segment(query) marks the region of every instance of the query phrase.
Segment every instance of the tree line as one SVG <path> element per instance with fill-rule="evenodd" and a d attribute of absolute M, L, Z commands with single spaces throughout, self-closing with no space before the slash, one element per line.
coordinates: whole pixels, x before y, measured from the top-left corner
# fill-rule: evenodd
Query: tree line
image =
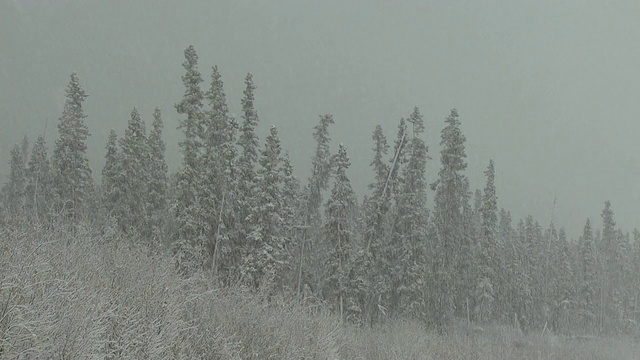
<path fill-rule="evenodd" d="M 418 107 L 399 121 L 396 137 L 391 144 L 378 124 L 372 134 L 371 164 L 374 176 L 362 201 L 357 199 L 347 174 L 350 164 L 347 148 L 341 144 L 334 153 L 329 131 L 335 120 L 330 114 L 322 115 L 313 130 L 315 149 L 308 178 L 304 183 L 295 177 L 288 154 L 282 147 L 276 127 L 271 127 L 262 144 L 255 131 L 261 121 L 255 106 L 256 87 L 251 73 L 246 75 L 240 120 L 229 113 L 222 76 L 214 65 L 207 90 L 199 70 L 197 53 L 192 45 L 184 51 L 184 97 L 174 106 L 180 117 L 182 163 L 177 173 L 169 174 L 164 155 L 163 118 L 159 108 L 154 111 L 150 130 L 135 107 L 123 135 L 110 131 L 99 185 L 95 183 L 86 153 L 89 134 L 82 105 L 87 97 L 75 73 L 71 75 L 51 157 L 41 135 L 30 149 L 27 137 L 11 151 L 9 176 L 1 191 L 1 223 L 19 218 L 50 226 L 88 221 L 104 231 L 118 231 L 147 244 L 152 251 L 171 253 L 178 271 L 186 277 L 200 271 L 210 272 L 224 286 L 242 285 L 307 301 L 320 301 L 345 320 L 370 326 L 395 318 L 418 318 L 428 326 L 445 333 L 460 319 L 481 323 L 510 323 L 524 330 L 548 329 L 556 332 L 607 333 L 634 332 L 637 327 L 637 306 L 640 289 L 640 233 L 635 229 L 632 235 L 617 228 L 610 202 L 605 202 L 599 229 L 587 218 L 582 234 L 573 240 L 552 222 L 544 227 L 531 216 L 515 222 L 508 211 L 499 207 L 495 186 L 495 163 L 490 159 L 485 173 L 486 185 L 474 191 L 467 179 L 465 141 L 458 112 L 454 108 L 445 119 L 441 135 L 437 181 L 428 184 L 426 166 L 431 159 L 424 137 L 426 127 Z M 427 197 L 433 196 L 433 209 L 427 206 Z"/>

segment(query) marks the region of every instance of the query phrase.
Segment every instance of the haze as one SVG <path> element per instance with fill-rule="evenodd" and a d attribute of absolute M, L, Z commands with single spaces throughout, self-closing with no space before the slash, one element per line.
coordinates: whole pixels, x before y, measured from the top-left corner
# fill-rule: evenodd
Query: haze
<path fill-rule="evenodd" d="M 468 175 L 474 188 L 484 187 L 483 171 L 492 157 L 496 163 L 499 204 L 518 218 L 531 214 L 546 226 L 553 216 L 557 225 L 567 226 L 570 236 L 576 236 L 588 216 L 599 224 L 604 200 L 611 199 L 618 225 L 627 231 L 636 226 L 640 200 L 640 153 L 637 145 L 640 108 L 640 22 L 640 3 L 632 1 L 396 1 L 222 1 L 51 1 L 0 0 L 0 162 L 7 164 L 9 150 L 26 133 L 32 141 L 45 130 L 50 150 L 57 135 L 56 127 L 64 102 L 64 90 L 71 72 L 77 72 L 89 97 L 84 104 L 91 136 L 89 146 L 94 175 L 102 168 L 106 137 L 111 127 L 122 133 L 132 108 L 136 105 L 149 123 L 154 106 L 162 108 L 166 124 L 167 156 L 173 171 L 179 162 L 176 104 L 184 92 L 181 80 L 184 48 L 193 43 L 200 56 L 200 69 L 207 80 L 212 65 L 219 65 L 231 110 L 238 115 L 245 73 L 252 72 L 258 88 L 256 96 L 262 139 L 269 124 L 278 126 L 284 146 L 290 152 L 300 179 L 308 178 L 312 150 L 311 131 L 321 113 L 332 113 L 337 123 L 331 130 L 335 148 L 341 141 L 347 146 L 353 165 L 349 174 L 360 196 L 371 179 L 371 131 L 380 122 L 391 141 L 395 136 L 397 122 L 417 105 L 425 116 L 431 158 L 427 169 L 432 180 L 439 169 L 439 134 L 450 108 L 457 107 L 467 139 Z"/>

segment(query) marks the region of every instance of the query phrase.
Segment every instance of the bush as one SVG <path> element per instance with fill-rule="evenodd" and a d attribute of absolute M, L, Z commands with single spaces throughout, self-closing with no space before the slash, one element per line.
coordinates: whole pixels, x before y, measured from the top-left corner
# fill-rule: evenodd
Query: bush
<path fill-rule="evenodd" d="M 524 335 L 507 327 L 484 327 L 477 331 L 455 331 L 446 337 L 430 333 L 421 324 L 407 320 L 391 321 L 373 328 L 343 324 L 326 310 L 282 295 L 275 296 L 240 287 L 222 288 L 209 274 L 200 273 L 186 279 L 177 275 L 171 258 L 136 244 L 135 239 L 123 238 L 115 232 L 93 231 L 87 226 L 78 226 L 71 232 L 58 227 L 49 229 L 14 220 L 0 224 L 0 358 L 17 359 L 39 358 L 68 359 L 341 359 L 586 359 L 632 359 L 640 350 L 633 342 L 613 339 L 562 339 L 548 335 Z"/>
<path fill-rule="evenodd" d="M 80 226 L 73 235 L 63 230 L 45 230 L 41 227 L 18 224 L 3 227 L 0 236 L 0 348 L 7 358 L 27 357 L 125 359 L 195 359 L 324 359 L 337 357 L 338 321 L 327 314 L 312 315 L 309 309 L 283 298 L 266 301 L 266 297 L 242 288 L 219 288 L 211 277 L 201 273 L 184 280 L 175 274 L 172 259 L 167 256 L 151 254 L 147 249 L 117 235 L 97 235 Z"/>

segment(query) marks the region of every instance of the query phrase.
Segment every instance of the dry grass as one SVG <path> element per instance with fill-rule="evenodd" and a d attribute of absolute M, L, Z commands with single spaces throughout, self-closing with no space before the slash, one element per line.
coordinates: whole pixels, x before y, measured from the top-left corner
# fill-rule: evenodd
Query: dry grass
<path fill-rule="evenodd" d="M 631 359 L 640 358 L 640 348 L 631 342 L 602 339 L 584 343 L 560 341 L 551 337 L 518 335 L 506 328 L 498 328 L 470 337 L 459 334 L 442 337 L 428 333 L 417 323 L 396 321 L 374 329 L 340 325 L 335 317 L 282 298 L 265 301 L 264 297 L 241 288 L 224 289 L 214 286 L 211 278 L 203 274 L 185 280 L 174 274 L 172 262 L 167 256 L 151 255 L 148 250 L 114 234 L 95 234 L 86 229 L 79 229 L 74 237 L 62 230 L 46 230 L 24 224 L 0 227 L 0 359 L 304 359 Z"/>

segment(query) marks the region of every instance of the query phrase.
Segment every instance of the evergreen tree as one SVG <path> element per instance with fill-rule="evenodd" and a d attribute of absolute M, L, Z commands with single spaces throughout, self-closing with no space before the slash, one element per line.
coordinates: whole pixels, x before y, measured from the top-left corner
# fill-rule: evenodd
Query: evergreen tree
<path fill-rule="evenodd" d="M 83 111 L 82 105 L 87 95 L 81 87 L 77 76 L 74 72 L 66 90 L 66 100 L 62 115 L 59 119 L 58 127 L 59 137 L 56 141 L 52 159 L 57 210 L 61 212 L 66 217 L 76 221 L 86 209 L 87 203 L 93 190 L 93 183 L 91 171 L 86 153 L 87 148 L 86 141 L 90 134 L 84 120 L 86 116 Z"/>
<path fill-rule="evenodd" d="M 487 170 L 484 172 L 487 179 L 483 195 L 481 211 L 482 217 L 482 230 L 483 236 L 486 240 L 490 250 L 490 255 L 494 258 L 489 260 L 490 267 L 492 267 L 491 272 L 496 273 L 497 271 L 497 267 L 496 263 L 490 264 L 496 261 L 495 256 L 496 240 L 498 218 L 497 197 L 494 183 L 495 181 L 495 170 L 493 160 L 490 160 Z"/>
<path fill-rule="evenodd" d="M 467 290 L 455 295 L 460 299 L 468 299 L 468 304 L 464 304 L 465 310 L 468 309 L 469 320 L 483 320 L 487 317 L 488 311 L 482 310 L 491 310 L 491 307 L 483 306 L 480 300 L 488 300 L 482 296 L 487 293 L 478 290 L 485 289 L 478 287 L 482 278 L 480 271 L 482 260 L 482 252 L 485 247 L 483 244 L 482 224 L 483 220 L 482 212 L 483 202 L 483 195 L 482 190 L 478 189 L 471 193 L 469 181 L 465 178 L 463 182 L 464 188 L 462 192 L 465 195 L 463 203 L 463 221 L 464 225 L 463 238 L 468 243 L 469 253 L 461 247 L 459 254 L 467 259 L 468 264 L 463 286 L 460 290 Z M 490 284 L 483 281 L 482 285 Z M 470 204 L 473 198 L 473 205 Z M 468 248 L 464 245 L 464 249 Z"/>
<path fill-rule="evenodd" d="M 365 240 L 367 250 L 375 252 L 380 251 L 382 245 L 380 242 L 382 239 L 385 223 L 385 216 L 389 209 L 389 201 L 390 166 L 384 162 L 384 158 L 387 154 L 389 147 L 385 136 L 382 131 L 382 127 L 377 125 L 372 137 L 374 141 L 374 160 L 369 164 L 373 167 L 374 173 L 374 182 L 369 184 L 369 188 L 372 192 L 371 196 L 365 204 L 366 217 Z"/>
<path fill-rule="evenodd" d="M 526 258 L 525 262 L 526 266 L 525 268 L 528 274 L 531 293 L 529 300 L 531 304 L 525 313 L 526 318 L 529 328 L 543 328 L 548 319 L 549 313 L 547 302 L 547 288 L 544 282 L 545 278 L 545 267 L 544 262 L 546 258 L 545 244 L 543 240 L 543 233 L 542 228 L 538 222 L 534 220 L 532 216 L 528 216 L 525 225 L 525 232 L 523 254 Z"/>
<path fill-rule="evenodd" d="M 303 287 L 309 287 L 311 292 L 320 281 L 318 272 L 314 272 L 314 269 L 319 269 L 323 265 L 319 262 L 322 257 L 322 249 L 324 245 L 322 241 L 322 218 L 320 212 L 320 208 L 322 204 L 322 191 L 328 189 L 332 166 L 332 159 L 330 148 L 329 126 L 334 124 L 333 116 L 327 114 L 320 117 L 320 123 L 314 127 L 313 137 L 316 142 L 316 149 L 312 161 L 312 173 L 303 192 L 304 206 L 303 210 L 304 220 L 302 227 L 303 233 L 298 262 L 300 277 L 298 292 L 300 293 Z"/>
<path fill-rule="evenodd" d="M 353 294 L 355 290 L 352 285 L 354 279 L 352 257 L 355 237 L 352 213 L 356 205 L 355 196 L 346 172 L 350 165 L 346 149 L 341 143 L 338 154 L 334 158 L 336 168 L 335 181 L 331 192 L 331 196 L 326 205 L 326 221 L 324 227 L 325 237 L 330 245 L 330 249 L 326 263 L 326 268 L 328 273 L 323 285 L 323 292 L 327 300 L 334 305 L 343 320 L 349 317 L 353 311 L 358 311 L 357 302 Z"/>
<path fill-rule="evenodd" d="M 630 270 L 633 277 L 631 283 L 633 287 L 633 312 L 631 318 L 637 323 L 638 319 L 639 321 L 640 309 L 638 308 L 640 305 L 640 277 L 636 276 L 640 273 L 640 232 L 638 229 L 634 229 L 633 234 L 634 241 L 633 245 L 632 266 Z"/>
<path fill-rule="evenodd" d="M 564 228 L 561 228 L 558 233 L 558 242 L 555 248 L 553 259 L 554 263 L 553 269 L 555 274 L 552 280 L 552 296 L 551 303 L 553 310 L 551 326 L 559 332 L 568 332 L 570 311 L 573 309 L 573 305 L 575 301 L 575 293 L 573 285 L 574 271 L 570 259 L 570 254 L 569 245 Z"/>
<path fill-rule="evenodd" d="M 203 103 L 204 95 L 200 87 L 203 80 L 198 69 L 198 57 L 194 47 L 190 45 L 185 51 L 185 61 L 182 65 L 187 72 L 182 77 L 185 88 L 183 99 L 175 106 L 178 113 L 187 116 L 180 123 L 179 129 L 183 130 L 185 137 L 179 144 L 183 155 L 182 166 L 177 176 L 176 197 L 175 209 L 176 213 L 176 257 L 177 265 L 182 273 L 187 274 L 202 264 L 204 247 L 202 213 L 200 201 L 201 185 L 200 166 L 204 115 L 203 110 Z"/>
<path fill-rule="evenodd" d="M 606 201 L 601 215 L 603 223 L 602 233 L 601 237 L 603 261 L 602 284 L 602 296 L 600 320 L 601 331 L 612 332 L 620 326 L 621 314 L 620 283 L 621 275 L 618 270 L 618 266 L 621 260 L 619 249 L 619 238 L 616 232 L 614 214 L 609 201 Z"/>
<path fill-rule="evenodd" d="M 615 333 L 621 334 L 627 327 L 629 317 L 629 312 L 633 296 L 629 284 L 629 278 L 628 274 L 631 268 L 631 262 L 632 260 L 630 256 L 631 248 L 629 233 L 625 233 L 620 229 L 616 230 L 617 249 L 616 253 L 617 257 L 616 264 L 614 268 L 615 283 L 616 287 L 614 301 L 616 313 L 619 322 L 619 326 L 614 329 Z"/>
<path fill-rule="evenodd" d="M 241 133 L 238 140 L 238 144 L 241 148 L 241 154 L 238 160 L 237 166 L 239 175 L 238 187 L 240 208 L 239 209 L 239 218 L 241 222 L 244 222 L 252 206 L 252 202 L 255 198 L 255 189 L 256 165 L 258 160 L 259 150 L 258 137 L 255 132 L 257 126 L 259 122 L 259 118 L 254 105 L 255 101 L 254 92 L 256 88 L 253 82 L 253 77 L 250 72 L 245 79 L 245 84 L 244 97 L 242 98 L 243 122 L 240 129 Z"/>
<path fill-rule="evenodd" d="M 281 159 L 280 176 L 282 183 L 282 207 L 283 233 L 286 238 L 286 245 L 287 257 L 292 260 L 287 267 L 286 284 L 290 285 L 290 290 L 295 291 L 298 285 L 298 264 L 294 263 L 296 258 L 299 260 L 298 255 L 301 249 L 301 240 L 298 236 L 298 226 L 303 222 L 303 216 L 301 213 L 302 205 L 300 199 L 301 190 L 299 181 L 293 174 L 294 170 L 287 152 Z"/>
<path fill-rule="evenodd" d="M 282 188 L 282 182 L 280 170 L 281 154 L 281 146 L 276 127 L 272 127 L 259 161 L 260 167 L 257 173 L 257 200 L 248 217 L 248 222 L 251 226 L 248 238 L 248 250 L 243 262 L 243 277 L 255 287 L 268 283 L 278 286 L 282 284 L 282 272 L 288 265 L 289 261 L 286 251 L 286 238 L 284 231 Z"/>
<path fill-rule="evenodd" d="M 393 180 L 390 177 L 390 167 L 384 159 L 388 152 L 389 146 L 380 125 L 375 128 L 372 138 L 374 142 L 374 158 L 370 165 L 374 168 L 374 182 L 369 185 L 372 196 L 364 201 L 364 243 L 365 241 L 363 271 L 367 280 L 365 284 L 366 288 L 366 296 L 362 299 L 361 304 L 366 320 L 371 323 L 377 319 L 380 307 L 384 305 L 380 302 L 382 294 L 388 294 L 392 291 L 388 278 L 391 271 L 390 264 L 385 256 L 385 233 L 389 225 L 390 191 L 389 182 Z"/>
<path fill-rule="evenodd" d="M 28 212 L 41 220 L 45 218 L 51 205 L 52 197 L 52 182 L 51 169 L 44 137 L 39 136 L 34 144 L 29 161 L 26 176 L 25 199 Z"/>
<path fill-rule="evenodd" d="M 113 216 L 116 220 L 124 218 L 125 214 L 125 209 L 123 203 L 124 176 L 122 172 L 120 156 L 118 149 L 117 138 L 116 132 L 112 129 L 109 135 L 106 147 L 105 164 L 102 170 L 102 202 L 106 212 L 107 216 Z"/>
<path fill-rule="evenodd" d="M 402 168 L 408 161 L 406 148 L 409 141 L 408 130 L 406 122 L 404 118 L 401 118 L 398 127 L 397 137 L 394 143 L 393 157 L 390 160 L 390 174 L 389 178 L 390 180 L 388 185 L 390 194 L 393 199 L 396 199 L 404 181 L 401 171 Z"/>
<path fill-rule="evenodd" d="M 166 209 L 167 203 L 167 178 L 168 168 L 165 159 L 165 144 L 162 138 L 162 134 L 164 125 L 162 118 L 160 108 L 155 108 L 153 115 L 153 119 L 152 128 L 148 137 L 146 146 L 148 153 L 147 175 L 148 183 L 147 182 L 148 193 L 146 199 L 146 209 L 145 213 L 147 217 L 146 221 L 147 227 L 145 234 L 152 242 L 152 244 L 159 245 L 158 242 L 163 233 L 163 215 Z"/>
<path fill-rule="evenodd" d="M 542 274 L 543 268 L 538 255 L 542 248 L 542 227 L 529 215 L 525 220 L 519 224 L 518 231 L 518 267 L 522 269 L 522 278 L 517 290 L 519 295 L 516 309 L 516 313 L 519 318 L 520 324 L 524 329 L 531 329 L 545 324 L 541 323 L 544 311 L 545 290 L 542 285 Z"/>
<path fill-rule="evenodd" d="M 122 196 L 121 200 L 125 210 L 124 216 L 118 219 L 121 228 L 125 231 L 134 231 L 143 232 L 147 225 L 145 221 L 146 201 L 148 194 L 148 174 L 147 174 L 149 154 L 148 153 L 145 125 L 140 116 L 138 111 L 135 107 L 131 113 L 131 117 L 124 135 L 120 140 L 120 165 L 123 177 L 122 188 Z"/>
<path fill-rule="evenodd" d="M 495 172 L 493 160 L 490 160 L 489 165 L 485 173 L 487 179 L 480 210 L 481 214 L 481 234 L 479 238 L 480 244 L 477 255 L 478 267 L 475 297 L 478 308 L 477 310 L 480 320 L 488 320 L 494 313 L 494 302 L 499 282 L 498 276 L 500 272 L 498 260 L 496 235 L 497 231 L 497 199 L 494 182 L 495 180 Z"/>
<path fill-rule="evenodd" d="M 393 297 L 393 265 L 397 260 L 397 253 L 391 240 L 395 221 L 398 217 L 399 203 L 404 184 L 404 168 L 408 161 L 408 146 L 410 138 L 406 120 L 402 117 L 399 122 L 397 136 L 388 165 L 384 164 L 382 157 L 387 151 L 386 139 L 382 142 L 381 129 L 374 134 L 374 140 L 376 144 L 373 164 L 376 182 L 370 185 L 373 192 L 369 200 L 364 203 L 365 213 L 368 217 L 365 222 L 365 253 L 363 257 L 363 267 L 369 276 L 368 285 L 370 291 L 375 291 L 367 297 L 368 303 L 365 307 L 370 322 L 374 320 L 373 314 L 388 316 L 388 310 L 396 311 L 398 307 L 399 297 Z M 368 270 L 372 265 L 374 269 Z"/>
<path fill-rule="evenodd" d="M 481 230 L 481 213 L 480 213 L 482 193 L 477 189 L 475 192 L 474 206 L 471 205 L 472 193 L 468 179 L 466 177 L 463 182 L 462 219 L 462 240 L 460 246 L 458 263 L 460 264 L 459 271 L 460 283 L 455 295 L 457 299 L 463 300 L 467 303 L 461 304 L 468 313 L 464 314 L 469 316 L 469 320 L 475 319 L 481 307 L 476 305 L 476 297 L 475 295 L 477 282 L 478 264 L 476 257 L 478 252 L 479 238 Z M 482 299 L 478 295 L 477 299 Z"/>
<path fill-rule="evenodd" d="M 307 219 L 307 224 L 318 224 L 321 220 L 319 213 L 320 208 L 322 204 L 322 191 L 328 188 L 332 165 L 330 147 L 330 140 L 328 130 L 329 126 L 334 123 L 333 117 L 327 114 L 320 117 L 320 123 L 314 127 L 314 132 L 313 136 L 316 141 L 316 151 L 312 163 L 312 175 L 309 180 Z"/>
<path fill-rule="evenodd" d="M 23 214 L 26 209 L 26 182 L 28 175 L 27 161 L 28 159 L 28 140 L 27 136 L 24 136 L 21 145 L 16 144 L 10 152 L 10 168 L 9 181 L 2 189 L 4 201 L 9 212 L 14 215 Z"/>
<path fill-rule="evenodd" d="M 541 300 L 545 306 L 547 318 L 541 319 L 543 325 L 545 321 L 549 323 L 548 316 L 556 306 L 554 288 L 558 276 L 557 272 L 559 264 L 557 257 L 558 255 L 560 241 L 559 240 L 559 233 L 555 227 L 555 223 L 552 221 L 549 228 L 545 232 L 539 253 L 537 253 L 541 267 L 541 276 L 539 285 L 542 297 Z"/>
<path fill-rule="evenodd" d="M 530 281 L 524 267 L 524 260 L 527 255 L 523 253 L 523 242 L 519 235 L 523 233 L 524 223 L 520 221 L 519 230 L 519 234 L 512 228 L 512 221 L 511 214 L 502 208 L 500 214 L 498 237 L 501 244 L 502 244 L 501 261 L 504 265 L 504 270 L 507 275 L 505 279 L 504 290 L 501 305 L 506 316 L 505 320 L 511 322 L 518 319 L 522 316 L 526 301 L 530 292 L 529 285 Z"/>
<path fill-rule="evenodd" d="M 460 250 L 463 246 L 463 220 L 462 207 L 465 194 L 464 189 L 465 177 L 463 172 L 466 168 L 465 137 L 462 133 L 457 111 L 453 109 L 445 121 L 446 125 L 441 134 L 441 161 L 442 167 L 438 174 L 438 180 L 430 186 L 435 192 L 435 206 L 433 218 L 437 236 L 437 257 L 440 261 L 434 272 L 436 276 L 436 286 L 433 290 L 435 299 L 434 309 L 438 309 L 435 315 L 435 325 L 443 332 L 452 320 L 456 301 L 461 304 L 467 299 L 455 299 L 454 295 L 461 287 L 461 280 L 455 275 L 460 273 Z M 456 307 L 462 311 L 463 306 Z"/>
<path fill-rule="evenodd" d="M 530 314 L 532 311 L 534 286 L 531 274 L 532 261 L 531 256 L 533 252 L 531 249 L 531 242 L 530 238 L 533 237 L 533 218 L 529 215 L 525 221 L 519 221 L 517 228 L 517 236 L 514 242 L 512 257 L 509 269 L 514 275 L 511 279 L 512 299 L 512 304 L 511 308 L 515 319 L 522 330 L 529 329 L 531 323 Z"/>
<path fill-rule="evenodd" d="M 16 144 L 10 153 L 10 173 L 8 182 L 4 185 L 2 190 L 5 206 L 8 212 L 13 215 L 17 215 L 22 213 L 24 209 L 25 195 L 24 186 L 26 177 L 25 176 L 25 168 L 20 146 Z"/>
<path fill-rule="evenodd" d="M 587 328 L 591 328 L 595 325 L 596 313 L 596 308 L 595 308 L 598 284 L 597 281 L 597 262 L 594 245 L 594 239 L 590 221 L 591 220 L 587 219 L 579 244 L 580 263 L 579 261 L 581 278 L 579 281 L 579 304 L 579 309 L 582 320 Z"/>
<path fill-rule="evenodd" d="M 422 137 L 425 130 L 423 119 L 417 107 L 407 121 L 412 126 L 412 135 L 407 147 L 408 162 L 402 173 L 404 181 L 398 197 L 389 256 L 392 265 L 390 304 L 391 310 L 401 314 L 413 314 L 424 318 L 425 309 L 424 294 L 425 286 L 423 279 L 426 272 L 426 266 L 425 262 L 427 241 L 427 232 L 429 212 L 426 206 L 427 193 L 426 172 L 426 165 L 428 158 L 428 149 Z"/>
<path fill-rule="evenodd" d="M 237 193 L 236 164 L 237 150 L 235 146 L 238 125 L 235 120 L 230 114 L 227 105 L 223 82 L 217 66 L 213 66 L 210 88 L 206 95 L 211 109 L 207 113 L 207 120 L 204 140 L 203 160 L 202 209 L 201 218 L 203 222 L 206 240 L 207 264 L 216 272 L 221 271 L 227 282 L 237 275 L 241 259 L 241 249 L 243 245 L 243 240 L 237 232 L 237 202 L 239 197 Z"/>
<path fill-rule="evenodd" d="M 372 197 L 386 197 L 387 195 L 385 191 L 388 186 L 388 181 L 390 166 L 384 162 L 384 157 L 388 154 L 389 147 L 387 140 L 380 125 L 377 125 L 372 136 L 374 143 L 374 159 L 370 164 L 374 171 L 374 183 L 369 185 L 369 189 L 373 191 Z"/>
<path fill-rule="evenodd" d="M 288 152 L 282 157 L 280 170 L 283 183 L 283 191 L 282 196 L 285 207 L 283 210 L 283 218 L 289 228 L 288 233 L 292 234 L 294 230 L 293 228 L 299 224 L 301 219 L 300 208 L 301 207 L 300 200 L 300 183 L 293 173 L 294 169 L 290 159 L 289 153 Z"/>

